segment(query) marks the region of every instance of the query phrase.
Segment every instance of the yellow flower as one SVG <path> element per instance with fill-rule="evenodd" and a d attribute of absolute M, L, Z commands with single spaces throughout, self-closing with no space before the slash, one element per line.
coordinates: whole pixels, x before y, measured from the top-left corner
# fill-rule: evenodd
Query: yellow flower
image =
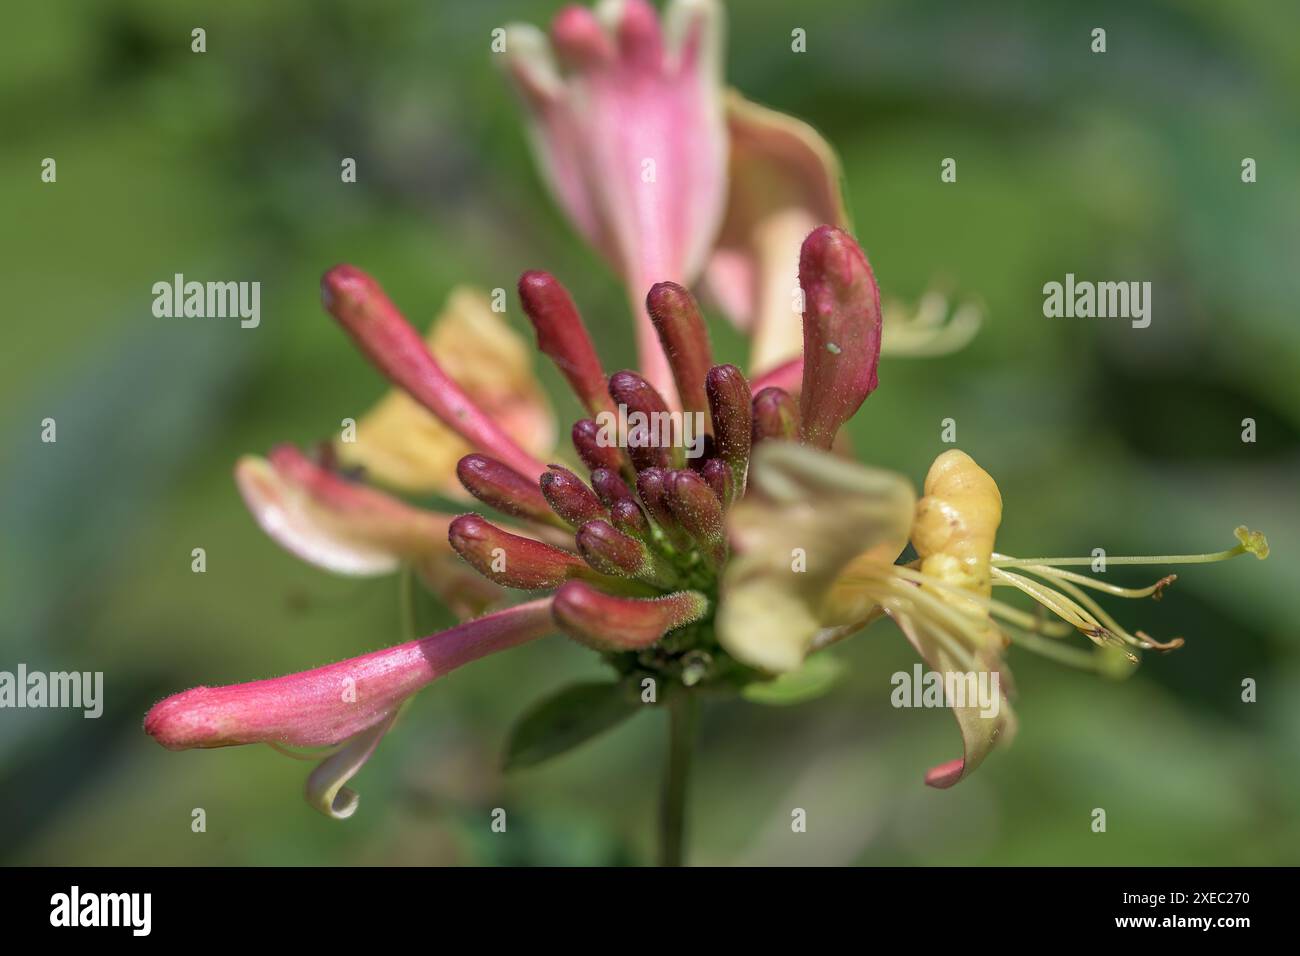
<path fill-rule="evenodd" d="M 853 634 L 881 614 L 892 618 L 932 669 L 944 675 L 996 675 L 1003 695 L 1011 683 L 1001 655 L 1012 640 L 1059 660 L 1111 674 L 1128 672 L 1141 650 L 1170 650 L 1182 645 L 1181 638 L 1165 642 L 1123 628 L 1085 589 L 1127 598 L 1157 597 L 1175 579 L 1172 574 L 1143 589 L 1122 587 L 1067 570 L 1062 566 L 1090 564 L 1095 558 L 1014 558 L 994 551 L 1003 502 L 995 480 L 966 454 L 956 449 L 942 453 L 931 466 L 919 502 L 905 477 L 843 460 L 828 453 L 786 442 L 767 442 L 755 450 L 750 477 L 751 494 L 732 511 L 730 530 L 737 552 L 723 577 L 717 623 L 719 641 L 737 660 L 775 674 L 799 669 L 806 656 Z M 925 781 L 935 787 L 949 787 L 973 771 L 996 744 L 1014 736 L 1016 719 L 1005 701 L 987 715 L 977 706 L 953 706 L 964 741 L 964 756 L 932 768 Z M 1108 557 L 1108 564 L 1174 564 L 1219 561 L 1245 553 L 1267 558 L 1268 546 L 1262 533 L 1236 528 L 1238 546 L 1212 554 Z M 995 587 L 1019 590 L 1041 608 L 1035 615 L 993 597 Z M 1061 641 L 1077 630 L 1097 646 L 1091 654 Z M 897 564 L 909 537 L 917 559 Z"/>

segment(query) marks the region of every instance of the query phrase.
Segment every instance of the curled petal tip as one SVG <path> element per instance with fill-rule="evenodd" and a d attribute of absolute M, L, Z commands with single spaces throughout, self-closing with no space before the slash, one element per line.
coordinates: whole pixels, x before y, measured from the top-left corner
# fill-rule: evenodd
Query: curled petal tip
<path fill-rule="evenodd" d="M 925 784 L 936 789 L 948 789 L 961 779 L 964 773 L 965 763 L 964 758 L 957 758 L 942 764 L 938 765 L 928 770 L 925 775 Z"/>

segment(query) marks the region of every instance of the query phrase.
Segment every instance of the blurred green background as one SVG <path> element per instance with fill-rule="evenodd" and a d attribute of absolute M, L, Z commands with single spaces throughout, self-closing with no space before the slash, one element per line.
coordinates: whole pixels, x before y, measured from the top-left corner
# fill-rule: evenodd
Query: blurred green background
<path fill-rule="evenodd" d="M 555 762 L 506 778 L 496 769 L 506 729 L 522 709 L 575 679 L 601 673 L 594 656 L 556 636 L 461 670 L 423 693 L 354 783 L 364 799 L 355 818 L 336 824 L 310 810 L 299 795 L 310 766 L 261 747 L 169 754 L 142 733 L 140 719 L 155 699 L 181 688 L 271 676 L 366 652 L 400 640 L 397 579 L 336 579 L 290 558 L 256 530 L 230 479 L 235 457 L 285 440 L 309 445 L 367 406 L 385 387 L 318 307 L 318 274 L 340 260 L 367 268 L 421 326 L 456 282 L 508 288 L 526 267 L 552 270 L 574 290 L 610 369 L 632 363 L 629 319 L 618 283 L 573 234 L 540 187 L 511 97 L 488 51 L 490 29 L 512 20 L 548 21 L 559 3 L 128 2 L 23 4 L 9 11 L 0 60 L 0 253 L 6 303 L 0 365 L 0 669 L 104 670 L 106 709 L 99 721 L 61 710 L 0 712 L 0 861 L 25 864 L 638 863 L 650 860 L 665 720 L 651 712 Z M 1113 684 L 1012 650 L 1022 732 L 971 779 L 944 793 L 922 786 L 924 769 L 961 753 L 949 714 L 889 707 L 889 676 L 915 659 L 891 623 L 879 623 L 838 650 L 852 674 L 829 696 L 795 709 L 720 702 L 705 709 L 691 812 L 693 860 L 700 863 L 1047 864 L 1271 864 L 1300 862 L 1300 660 L 1295 622 L 1300 448 L 1300 127 L 1300 8 L 1292 3 L 1047 4 L 766 0 L 731 4 L 727 78 L 749 96 L 814 122 L 841 152 L 856 229 L 887 295 L 913 301 L 933 284 L 984 301 L 989 319 L 971 347 L 947 359 L 883 362 L 880 388 L 851 425 L 860 458 L 922 478 L 952 415 L 961 445 L 999 479 L 1006 505 L 999 549 L 1019 554 L 1154 553 L 1222 549 L 1240 522 L 1269 533 L 1272 559 L 1187 568 L 1163 602 L 1108 602 L 1131 627 L 1188 639 L 1180 652 L 1148 656 L 1134 679 Z M 1121 321 L 1044 319 L 1041 286 L 1064 275 L 1154 282 L 1154 324 L 1139 332 Z M 175 274 L 262 282 L 262 325 L 152 317 L 152 284 Z M 742 340 L 714 324 L 719 360 L 744 361 Z M 577 410 L 549 365 L 541 370 L 565 421 Z M 1109 53 L 1088 52 L 1092 27 L 1107 27 Z M 508 808 L 508 835 L 490 833 L 489 811 Z M 341 157 L 358 159 L 359 183 L 340 183 Z M 939 161 L 958 159 L 958 183 L 940 184 Z M 57 158 L 58 184 L 40 183 L 42 158 Z M 207 548 L 207 574 L 190 573 L 191 548 Z M 58 444 L 39 442 L 44 417 L 58 420 Z M 790 833 L 792 807 L 808 811 L 808 833 Z M 190 53 L 192 27 L 207 29 L 207 54 Z M 429 605 L 420 624 L 432 631 L 450 619 Z M 792 28 L 807 30 L 808 53 L 790 53 Z M 1156 573 L 1114 571 L 1113 580 L 1146 584 Z M 1258 703 L 1241 703 L 1242 678 L 1258 681 Z M 1258 183 L 1239 180 L 1245 156 L 1258 160 Z M 1239 440 L 1244 417 L 1259 423 L 1255 445 Z M 1108 832 L 1090 831 L 1094 807 L 1107 810 Z M 207 833 L 190 832 L 194 807 L 206 809 Z"/>

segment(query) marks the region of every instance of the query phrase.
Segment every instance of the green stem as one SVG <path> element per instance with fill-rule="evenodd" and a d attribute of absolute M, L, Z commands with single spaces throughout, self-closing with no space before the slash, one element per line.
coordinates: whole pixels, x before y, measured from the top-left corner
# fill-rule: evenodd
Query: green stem
<path fill-rule="evenodd" d="M 695 730 L 697 705 L 694 694 L 684 689 L 673 694 L 668 703 L 669 717 L 669 738 L 668 755 L 661 807 L 659 853 L 659 866 L 683 866 L 687 794 Z"/>

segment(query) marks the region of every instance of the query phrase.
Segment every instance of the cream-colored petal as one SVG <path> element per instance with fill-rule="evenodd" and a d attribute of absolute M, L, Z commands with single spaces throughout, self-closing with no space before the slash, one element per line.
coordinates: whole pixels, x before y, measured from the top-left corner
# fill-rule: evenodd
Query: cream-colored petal
<path fill-rule="evenodd" d="M 284 548 L 312 564 L 345 575 L 367 576 L 393 572 L 404 562 L 451 550 L 446 539 L 450 516 L 419 510 L 383 493 L 349 481 L 322 468 L 288 445 L 276 449 L 269 460 L 254 456 L 243 456 L 235 466 L 235 479 L 249 509 L 264 531 Z"/>
<path fill-rule="evenodd" d="M 830 600 L 835 580 L 854 562 L 877 562 L 889 567 L 906 544 L 916 501 L 911 484 L 901 475 L 848 462 L 833 455 L 788 442 L 770 441 L 757 446 L 750 472 L 750 492 L 728 515 L 728 527 L 735 551 L 723 577 L 717 621 L 719 639 L 732 655 L 751 665 L 776 674 L 798 668 L 818 631 L 825 626 L 845 623 Z"/>
<path fill-rule="evenodd" d="M 897 299 L 883 303 L 882 355 L 909 357 L 930 357 L 950 354 L 963 348 L 973 339 L 983 322 L 983 309 L 973 302 L 964 302 L 954 307 L 943 293 L 932 289 L 924 294 L 913 308 Z"/>
<path fill-rule="evenodd" d="M 979 705 L 951 707 L 963 739 L 963 756 L 932 767 L 925 775 L 927 785 L 942 789 L 951 787 L 974 771 L 997 744 L 1011 743 L 1017 728 L 1017 720 L 1006 696 L 1010 681 L 1004 665 L 995 653 L 989 652 L 976 655 L 977 679 L 979 672 L 999 675 L 999 694 L 995 713 L 985 713 Z M 951 639 L 940 634 L 941 627 L 929 619 L 897 612 L 892 615 L 905 635 L 930 668 L 942 675 L 954 674 L 964 675 L 969 672 L 965 665 L 956 661 L 946 648 Z"/>
<path fill-rule="evenodd" d="M 801 312 L 795 301 L 800 244 L 817 225 L 828 224 L 847 228 L 849 222 L 842 195 L 840 163 L 828 142 L 807 123 L 754 103 L 729 90 L 726 103 L 731 147 L 728 204 L 721 232 L 705 276 L 710 294 L 734 323 L 753 334 L 750 369 L 759 373 L 799 355 L 802 347 Z"/>
<path fill-rule="evenodd" d="M 431 351 L 450 377 L 527 452 L 545 458 L 555 447 L 556 426 L 548 399 L 534 376 L 531 349 L 491 307 L 487 297 L 478 291 L 460 286 L 450 293 L 445 308 L 431 327 L 426 339 Z M 367 476 L 382 484 L 405 492 L 465 496 L 454 474 L 459 459 L 473 450 L 466 442 L 404 392 L 393 389 L 356 423 L 354 442 L 341 435 L 334 443 L 337 459 L 347 467 L 364 467 Z"/>
<path fill-rule="evenodd" d="M 886 609 L 930 667 L 942 674 L 997 674 L 1002 688 L 996 714 L 984 714 L 979 706 L 951 706 L 963 738 L 963 756 L 930 769 L 925 782 L 939 788 L 950 787 L 971 773 L 998 742 L 1009 742 L 1017 725 L 1006 696 L 1010 678 L 1001 659 L 1005 638 L 989 618 L 986 601 L 992 590 L 990 562 L 1002 513 L 1002 497 L 994 479 L 962 451 L 953 448 L 935 458 L 924 483 L 924 497 L 918 502 L 911 540 L 920 558 L 920 571 L 932 581 L 921 586 L 931 599 L 951 607 L 958 620 L 968 622 L 958 630 L 952 626 L 953 617 L 927 608 L 921 601 L 903 596 L 888 603 Z"/>
<path fill-rule="evenodd" d="M 316 464 L 293 447 L 283 446 L 273 451 L 269 459 L 246 455 L 236 464 L 235 479 L 248 507 L 262 529 L 282 547 L 311 564 L 347 576 L 372 576 L 393 573 L 404 563 L 411 563 L 423 581 L 463 619 L 480 613 L 504 597 L 503 590 L 475 573 L 453 552 L 448 541 L 448 526 L 454 516 L 417 509 L 387 494 L 346 479 Z"/>
<path fill-rule="evenodd" d="M 308 777 L 305 792 L 308 803 L 323 814 L 337 820 L 347 819 L 354 814 L 359 804 L 359 795 L 345 784 L 360 771 L 392 725 L 396 711 L 377 725 L 364 731 L 344 744 L 342 748 L 323 760 Z"/>

